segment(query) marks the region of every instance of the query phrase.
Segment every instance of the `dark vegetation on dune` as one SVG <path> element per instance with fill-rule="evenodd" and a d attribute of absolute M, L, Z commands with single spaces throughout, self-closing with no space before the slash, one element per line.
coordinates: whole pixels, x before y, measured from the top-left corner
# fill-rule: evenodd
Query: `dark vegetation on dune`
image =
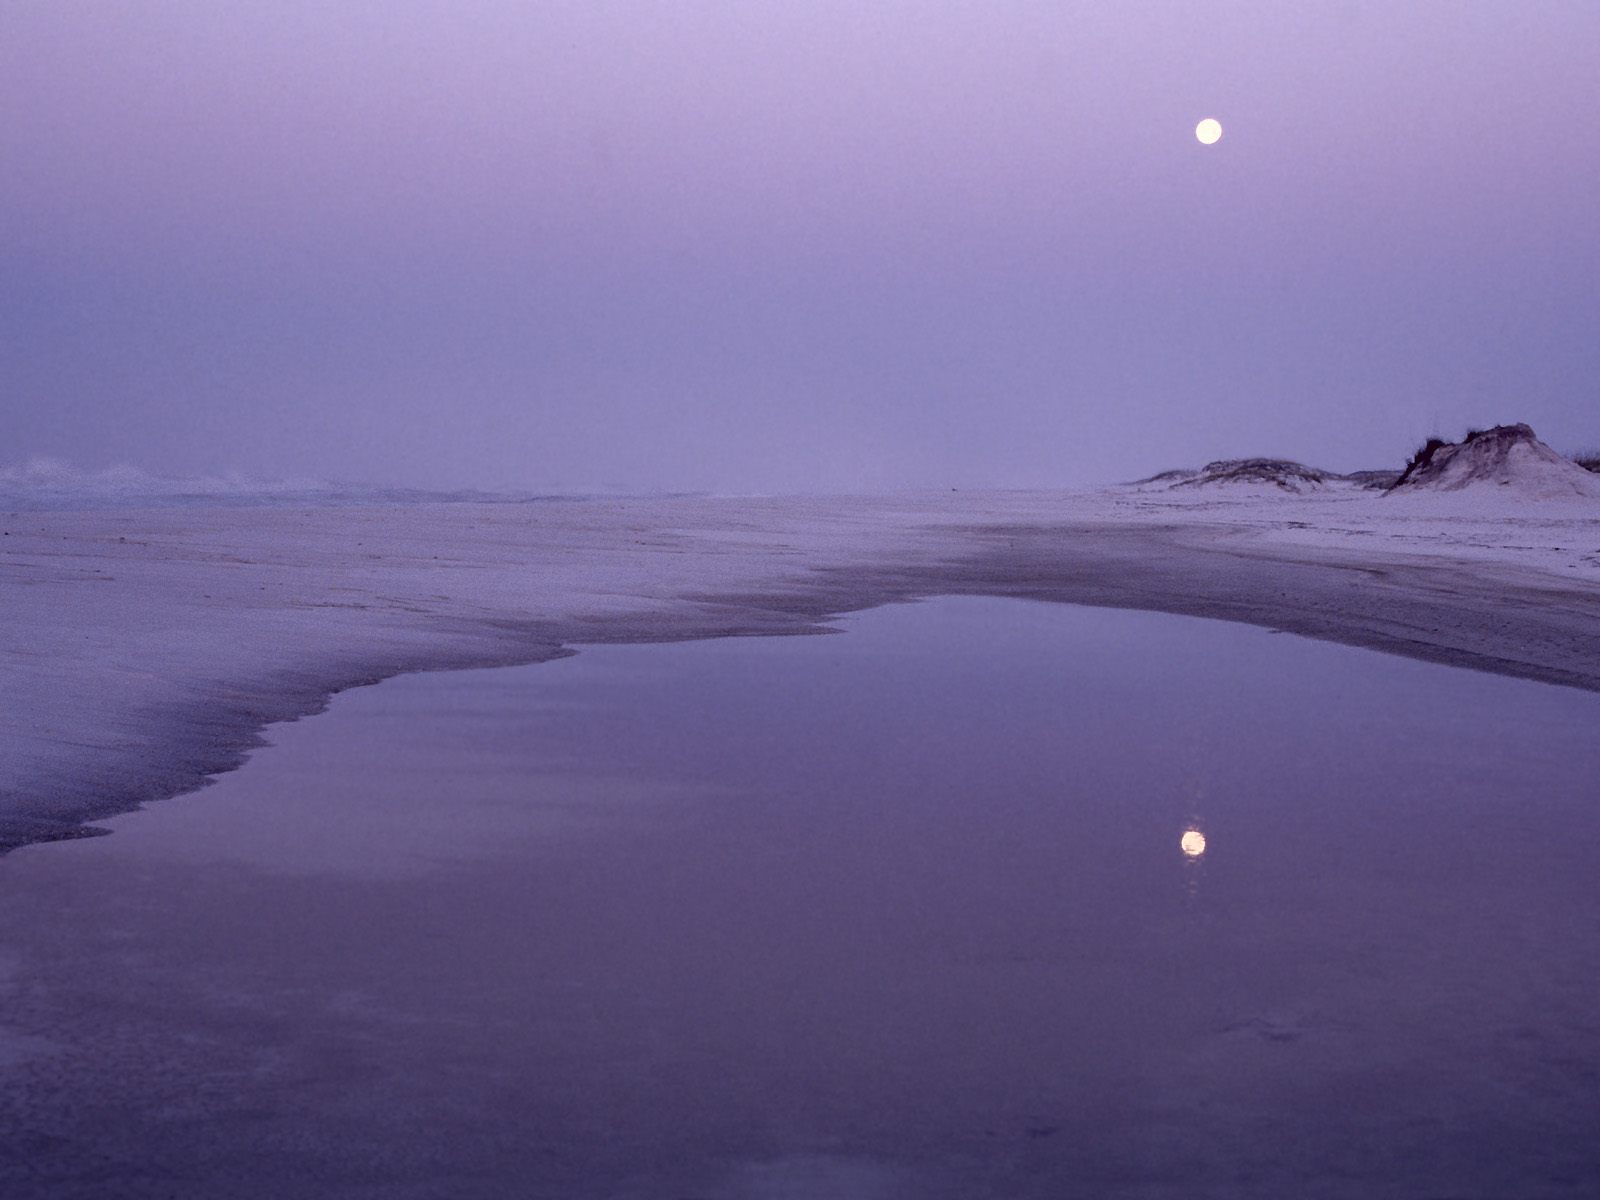
<path fill-rule="evenodd" d="M 1352 470 L 1348 475 L 1283 458 L 1226 458 L 1195 469 L 1167 470 L 1135 482 L 1139 485 L 1165 485 L 1172 490 L 1236 483 L 1266 483 L 1289 493 L 1317 490 L 1332 482 L 1389 492 L 1399 488 L 1443 488 L 1450 491 L 1484 479 L 1509 484 L 1516 477 L 1545 477 L 1541 473 L 1554 469 L 1557 493 L 1590 494 L 1589 485 L 1566 465 L 1568 461 L 1600 475 L 1600 450 L 1588 450 L 1565 459 L 1543 443 L 1528 425 L 1512 424 L 1484 429 L 1469 429 L 1459 443 L 1432 436 L 1413 453 L 1401 470 Z M 1562 483 L 1563 472 L 1577 478 Z"/>
<path fill-rule="evenodd" d="M 1365 470 L 1348 473 L 1342 478 L 1357 483 L 1365 488 L 1376 490 L 1385 490 L 1393 486 L 1398 480 L 1401 474 L 1399 470 L 1383 469 L 1385 470 Z"/>
<path fill-rule="evenodd" d="M 1236 460 L 1220 460 L 1207 464 L 1197 476 L 1174 483 L 1175 487 L 1201 486 L 1213 483 L 1235 482 L 1271 484 L 1285 490 L 1296 491 L 1303 487 L 1320 485 L 1335 477 L 1326 471 L 1293 461 L 1268 458 L 1249 458 Z"/>
<path fill-rule="evenodd" d="M 1173 488 L 1206 486 L 1229 483 L 1269 484 L 1289 492 L 1298 492 L 1331 483 L 1353 483 L 1366 488 L 1383 489 L 1392 485 L 1399 475 L 1398 471 L 1366 470 L 1343 474 L 1309 466 L 1295 461 L 1270 458 L 1248 458 L 1214 461 L 1199 469 L 1173 469 L 1136 481 L 1138 485 L 1167 483 Z"/>
<path fill-rule="evenodd" d="M 1421 471 L 1431 465 L 1439 451 L 1452 444 L 1436 437 L 1431 437 L 1413 453 L 1395 482 L 1394 486 L 1409 482 Z"/>
<path fill-rule="evenodd" d="M 1404 486 L 1430 474 L 1436 466 L 1442 464 L 1441 452 L 1448 452 L 1446 458 L 1467 447 L 1476 447 L 1480 450 L 1497 450 L 1502 452 L 1517 442 L 1532 442 L 1537 440 L 1535 433 L 1527 424 L 1498 425 L 1488 429 L 1469 429 L 1460 443 L 1451 443 L 1432 436 L 1413 454 L 1393 486 Z"/>
<path fill-rule="evenodd" d="M 1575 496 L 1600 497 L 1600 490 L 1583 468 L 1597 469 L 1585 462 L 1559 454 L 1543 442 L 1528 425 L 1519 423 L 1469 430 L 1461 441 L 1451 443 L 1432 437 L 1414 453 L 1391 491 L 1421 489 L 1452 491 L 1483 484 L 1504 486 L 1521 485 L 1541 495 L 1553 497 Z"/>

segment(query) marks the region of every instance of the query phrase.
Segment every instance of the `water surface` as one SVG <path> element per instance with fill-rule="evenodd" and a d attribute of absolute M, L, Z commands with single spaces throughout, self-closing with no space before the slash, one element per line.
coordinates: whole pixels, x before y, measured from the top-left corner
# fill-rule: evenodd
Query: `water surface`
<path fill-rule="evenodd" d="M 1600 1087 L 1599 696 L 1191 618 L 965 598 L 883 609 L 841 621 L 845 636 L 599 648 L 541 667 L 407 677 L 339 697 L 326 715 L 272 731 L 273 746 L 210 789 L 110 822 L 114 837 L 24 849 L 0 862 L 0 1194 L 22 1196 L 741 1197 L 1592 1196 L 1600 1186 Z M 1199 858 L 1179 848 L 1190 830 L 1205 836 Z"/>

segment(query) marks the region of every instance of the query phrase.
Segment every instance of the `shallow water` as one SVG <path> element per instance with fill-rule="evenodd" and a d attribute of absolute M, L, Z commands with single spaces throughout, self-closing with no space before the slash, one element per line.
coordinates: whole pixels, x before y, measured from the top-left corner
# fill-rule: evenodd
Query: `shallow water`
<path fill-rule="evenodd" d="M 737 1197 L 1593 1196 L 1600 1187 L 1600 887 L 1600 697 L 1192 618 L 966 598 L 879 610 L 841 621 L 847 636 L 599 648 L 534 668 L 407 677 L 339 697 L 327 715 L 272 731 L 274 746 L 208 790 L 109 823 L 114 837 L 24 849 L 0 862 L 0 1195 L 22 1196 Z M 1179 849 L 1190 829 L 1206 838 L 1197 859 Z"/>

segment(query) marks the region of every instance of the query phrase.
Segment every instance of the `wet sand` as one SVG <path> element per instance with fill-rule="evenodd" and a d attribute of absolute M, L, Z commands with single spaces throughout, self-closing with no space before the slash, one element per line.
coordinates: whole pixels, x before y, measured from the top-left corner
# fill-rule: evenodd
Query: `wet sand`
<path fill-rule="evenodd" d="M 273 747 L 209 789 L 112 821 L 112 837 L 23 849 L 2 860 L 0 1189 L 7 1197 L 743 1197 L 1590 1196 L 1600 1178 L 1591 1120 L 1600 1103 L 1597 854 L 1600 696 L 1216 623 L 1140 613 L 961 598 L 851 617 L 845 636 L 595 648 L 537 668 L 411 676 L 339 696 L 326 716 L 272 730 Z M 1186 860 L 1179 835 L 1203 829 L 1206 855 Z"/>
<path fill-rule="evenodd" d="M 893 497 L 682 498 L 586 503 L 414 505 L 375 509 L 178 508 L 162 510 L 0 514 L 0 588 L 7 738 L 0 740 L 0 848 L 81 835 L 90 822 L 186 791 L 239 764 L 266 726 L 320 711 L 330 694 L 407 672 L 549 661 L 574 643 L 633 643 L 815 630 L 826 617 L 908 598 L 946 594 L 1025 596 L 1211 616 L 1581 688 L 1600 689 L 1600 510 L 1529 505 L 1483 519 L 1428 514 L 1356 497 L 1176 500 L 1125 493 L 936 493 Z"/>

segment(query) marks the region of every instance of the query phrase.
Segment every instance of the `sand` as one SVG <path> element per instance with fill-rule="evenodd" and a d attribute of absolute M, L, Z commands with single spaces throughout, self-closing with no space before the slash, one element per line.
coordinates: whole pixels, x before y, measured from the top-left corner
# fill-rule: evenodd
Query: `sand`
<path fill-rule="evenodd" d="M 958 1200 L 1482 1196 L 1589 1198 L 1600 1174 L 1593 1124 L 1600 949 L 1593 900 L 1600 695 L 1426 664 L 1222 622 L 1050 604 L 959 597 L 851 615 L 841 636 L 600 647 L 536 667 L 412 675 L 337 696 L 325 715 L 270 730 L 271 745 L 209 789 L 110 820 L 113 836 L 19 850 L 0 866 L 0 1194 L 11 1200 L 504 1197 L 510 1200 Z M 1185 859 L 1179 837 L 1200 828 L 1206 855 Z"/>
<path fill-rule="evenodd" d="M 821 631 L 828 616 L 913 597 L 947 594 L 1023 596 L 1212 616 L 1571 686 L 1600 690 L 1600 503 L 1505 501 L 1492 496 L 1402 499 L 1349 489 L 1293 498 L 1238 489 L 1196 495 L 1116 488 L 1100 492 L 952 492 L 859 497 L 704 497 L 290 508 L 195 503 L 172 507 L 0 513 L 0 639 L 8 736 L 0 746 L 0 848 L 82 834 L 87 822 L 191 789 L 241 762 L 266 725 L 316 712 L 338 691 L 405 672 L 550 660 L 576 645 Z"/>

